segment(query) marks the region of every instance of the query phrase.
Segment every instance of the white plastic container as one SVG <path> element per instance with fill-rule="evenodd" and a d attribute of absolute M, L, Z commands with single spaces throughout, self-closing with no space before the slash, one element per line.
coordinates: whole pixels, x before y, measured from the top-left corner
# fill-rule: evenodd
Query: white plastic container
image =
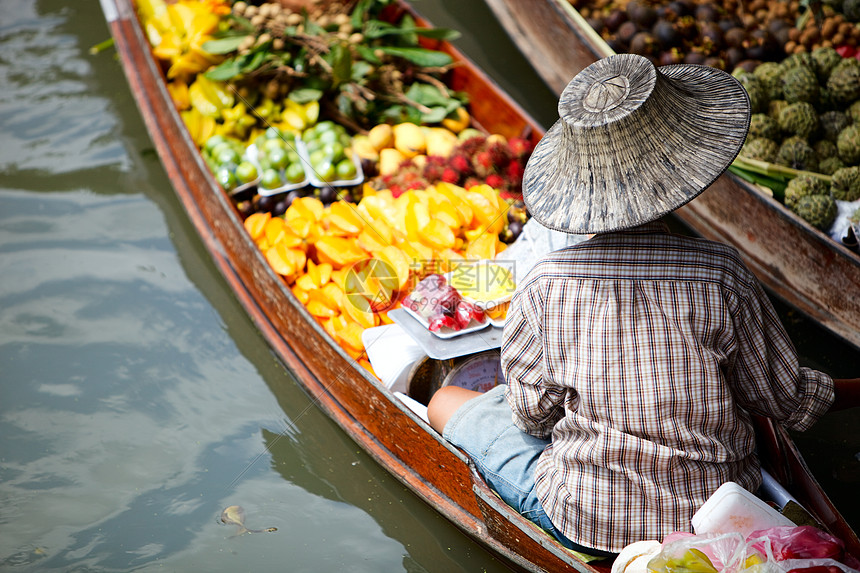
<path fill-rule="evenodd" d="M 771 527 L 782 526 L 791 526 L 796 525 L 765 502 L 734 482 L 727 482 L 720 486 L 695 514 L 691 521 L 696 534 L 711 533 L 718 534 L 736 532 L 741 534 L 745 537 L 754 531 Z"/>

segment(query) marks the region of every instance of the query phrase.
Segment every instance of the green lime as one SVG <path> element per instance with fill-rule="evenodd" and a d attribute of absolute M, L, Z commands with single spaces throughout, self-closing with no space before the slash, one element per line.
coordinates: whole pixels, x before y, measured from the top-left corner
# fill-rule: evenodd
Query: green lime
<path fill-rule="evenodd" d="M 329 182 L 335 179 L 335 165 L 330 161 L 326 160 L 322 162 L 314 165 L 314 170 L 318 179 L 324 182 Z"/>
<path fill-rule="evenodd" d="M 236 168 L 235 173 L 236 179 L 243 184 L 249 183 L 257 179 L 258 173 L 257 167 L 249 161 L 242 161 Z"/>
<path fill-rule="evenodd" d="M 349 159 L 343 159 L 336 164 L 336 174 L 338 179 L 347 180 L 353 179 L 357 174 L 357 169 L 354 163 Z"/>
<path fill-rule="evenodd" d="M 338 142 L 339 138 L 339 134 L 334 130 L 330 130 L 319 133 L 318 140 L 323 143 L 329 143 Z"/>
<path fill-rule="evenodd" d="M 278 149 L 282 150 L 286 149 L 286 144 L 283 140 L 279 139 L 267 139 L 263 145 L 263 149 L 265 152 L 269 152 L 273 150 Z"/>
<path fill-rule="evenodd" d="M 313 139 L 306 142 L 305 146 L 309 154 L 322 148 L 323 143 L 317 139 Z"/>
<path fill-rule="evenodd" d="M 300 162 L 300 157 L 297 151 L 296 151 L 292 149 L 288 149 L 287 152 L 287 156 L 289 160 L 290 163 L 296 163 Z"/>
<path fill-rule="evenodd" d="M 305 178 L 305 174 L 302 165 L 298 161 L 287 166 L 285 172 L 285 176 L 286 180 L 290 183 L 295 184 L 303 182 Z"/>
<path fill-rule="evenodd" d="M 273 189 L 281 186 L 282 184 L 281 178 L 279 173 L 276 169 L 269 168 L 264 171 L 260 183 L 261 187 L 268 189 Z"/>
<path fill-rule="evenodd" d="M 316 167 L 317 165 L 322 163 L 328 160 L 330 160 L 330 156 L 322 148 L 314 151 L 309 154 L 309 160 L 312 166 Z"/>
<path fill-rule="evenodd" d="M 289 162 L 289 158 L 285 149 L 271 149 L 268 154 L 268 159 L 272 168 L 279 170 L 285 169 Z"/>
<path fill-rule="evenodd" d="M 241 160 L 240 154 L 231 145 L 218 152 L 214 157 L 218 164 L 224 166 L 238 164 Z"/>
<path fill-rule="evenodd" d="M 220 134 L 215 134 L 208 138 L 204 145 L 204 150 L 210 153 L 220 144 L 226 142 L 226 138 Z"/>
<path fill-rule="evenodd" d="M 318 122 L 313 128 L 318 134 L 322 132 L 331 130 L 336 129 L 341 126 L 330 120 L 323 120 L 325 121 Z"/>
<path fill-rule="evenodd" d="M 274 126 L 270 126 L 265 132 L 266 139 L 282 139 L 283 137 L 281 130 Z"/>
<path fill-rule="evenodd" d="M 236 187 L 237 181 L 236 177 L 230 169 L 226 167 L 221 167 L 216 174 L 216 178 L 218 182 L 226 191 L 230 191 Z"/>
<path fill-rule="evenodd" d="M 323 145 L 322 149 L 331 160 L 332 162 L 337 163 L 344 159 L 344 147 L 339 142 L 335 141 L 336 142 L 327 143 Z"/>

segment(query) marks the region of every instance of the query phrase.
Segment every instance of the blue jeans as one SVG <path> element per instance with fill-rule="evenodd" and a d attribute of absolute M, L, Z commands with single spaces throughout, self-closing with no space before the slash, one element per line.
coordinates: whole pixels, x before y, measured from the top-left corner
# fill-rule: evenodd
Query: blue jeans
<path fill-rule="evenodd" d="M 488 485 L 510 506 L 553 536 L 564 546 L 575 551 L 597 556 L 611 555 L 604 552 L 584 547 L 565 537 L 552 523 L 546 514 L 535 492 L 535 472 L 539 456 L 551 441 L 537 438 L 523 432 L 513 424 L 511 410 L 504 394 L 506 386 L 500 385 L 462 405 L 447 422 L 442 436 L 467 453 Z"/>

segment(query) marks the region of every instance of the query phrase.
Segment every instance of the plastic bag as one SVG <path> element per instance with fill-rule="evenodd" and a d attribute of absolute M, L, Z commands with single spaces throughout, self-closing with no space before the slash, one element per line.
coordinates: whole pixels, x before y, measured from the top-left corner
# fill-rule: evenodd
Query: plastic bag
<path fill-rule="evenodd" d="M 787 573 L 858 573 L 859 562 L 845 551 L 843 541 L 817 528 L 809 526 L 788 526 L 786 527 L 775 527 L 752 532 L 746 539 L 750 549 L 776 565 L 780 571 Z"/>
<path fill-rule="evenodd" d="M 648 573 L 860 573 L 852 556 L 845 553 L 843 542 L 829 534 L 816 528 L 807 526 L 781 526 L 755 531 L 746 537 L 738 533 L 693 535 L 688 533 L 675 533 L 667 536 L 659 553 L 648 562 Z"/>
<path fill-rule="evenodd" d="M 817 528 L 810 526 L 781 526 L 751 532 L 747 539 L 752 542 L 752 547 L 764 554 L 764 543 L 768 541 L 774 560 L 781 561 L 792 559 L 833 559 L 841 562 L 844 555 L 844 542 Z"/>
<path fill-rule="evenodd" d="M 485 318 L 484 312 L 471 303 L 463 300 L 457 290 L 450 286 L 441 274 L 431 274 L 419 282 L 413 290 L 403 301 L 403 305 L 422 316 L 428 323 L 428 328 L 434 332 L 439 330 L 443 327 L 447 327 L 453 330 L 460 330 L 468 326 L 473 318 L 479 322 L 483 322 Z"/>
<path fill-rule="evenodd" d="M 695 535 L 683 533 L 677 533 L 667 537 L 660 552 L 648 564 L 648 573 L 733 573 L 746 567 L 747 545 L 743 535 L 736 533 Z"/>

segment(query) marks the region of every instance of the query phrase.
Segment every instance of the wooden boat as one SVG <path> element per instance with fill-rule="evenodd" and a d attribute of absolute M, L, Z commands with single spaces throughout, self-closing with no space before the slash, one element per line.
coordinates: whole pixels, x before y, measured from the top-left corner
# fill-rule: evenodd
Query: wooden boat
<path fill-rule="evenodd" d="M 161 70 L 151 53 L 130 0 L 101 0 L 130 87 L 171 182 L 218 268 L 271 346 L 321 408 L 378 463 L 433 508 L 516 570 L 606 572 L 610 563 L 586 564 L 499 500 L 460 451 L 452 447 L 370 373 L 359 367 L 323 330 L 272 269 L 246 231 L 236 208 L 208 170 L 172 103 Z M 788 435 L 781 429 L 762 421 L 761 428 L 763 456 L 773 474 L 810 511 L 860 555 L 860 542 L 811 476 Z M 513 136 L 528 132 L 535 142 L 541 135 L 541 129 L 485 75 L 448 44 L 440 46 L 463 64 L 453 69 L 448 79 L 452 88 L 472 94 L 472 113 L 488 130 Z"/>
<path fill-rule="evenodd" d="M 855 346 L 860 347 L 860 255 L 810 225 L 774 199 L 738 177 L 727 173 L 699 197 L 676 213 L 681 220 L 701 236 L 732 245 L 738 249 L 748 265 L 771 291 L 827 329 Z M 610 55 L 614 52 L 566 0 L 486 0 L 504 28 L 549 87 L 558 94 L 578 72 L 599 58 Z"/>

